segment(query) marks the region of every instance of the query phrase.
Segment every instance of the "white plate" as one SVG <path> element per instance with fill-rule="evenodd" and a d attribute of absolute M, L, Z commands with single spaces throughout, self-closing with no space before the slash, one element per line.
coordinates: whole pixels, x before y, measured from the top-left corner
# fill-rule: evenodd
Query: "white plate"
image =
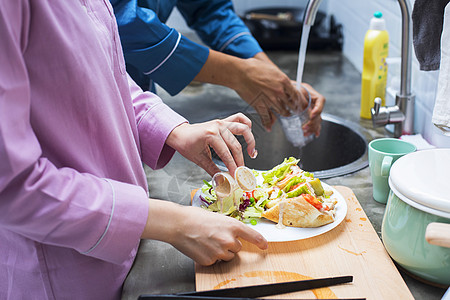
<path fill-rule="evenodd" d="M 333 192 L 332 198 L 337 200 L 335 222 L 316 228 L 309 228 L 287 227 L 281 229 L 276 227 L 276 223 L 267 220 L 263 218 L 259 219 L 257 225 L 247 225 L 260 233 L 270 242 L 280 242 L 300 240 L 309 238 L 320 235 L 333 229 L 339 225 L 344 219 L 347 213 L 347 204 L 344 198 L 337 190 L 323 182 L 322 185 L 325 190 L 332 190 Z M 202 194 L 201 189 L 199 189 L 193 198 L 192 205 L 195 206 L 200 207 L 201 201 L 199 197 Z"/>

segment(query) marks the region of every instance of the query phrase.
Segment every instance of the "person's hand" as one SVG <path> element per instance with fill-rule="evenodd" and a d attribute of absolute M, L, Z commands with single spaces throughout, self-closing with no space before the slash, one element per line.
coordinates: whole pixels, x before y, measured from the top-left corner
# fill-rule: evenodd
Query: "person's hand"
<path fill-rule="evenodd" d="M 205 123 L 191 124 L 184 123 L 176 127 L 167 138 L 166 143 L 185 157 L 200 166 L 212 176 L 220 170 L 212 160 L 211 156 L 210 147 L 212 147 L 227 167 L 231 174 L 234 174 L 235 169 L 239 166 L 244 165 L 244 162 L 241 145 L 234 135 L 242 135 L 247 143 L 247 152 L 250 157 L 256 157 L 255 140 L 251 130 L 252 125 L 250 119 L 240 112 L 231 116 L 221 120 L 213 120 Z"/>
<path fill-rule="evenodd" d="M 291 83 L 290 79 L 262 52 L 256 54 L 253 58 L 243 59 L 212 50 L 211 49 L 208 58 L 204 65 L 195 78 L 197 81 L 223 85 L 233 89 L 237 92 L 240 97 L 254 108 L 260 116 L 263 125 L 269 132 L 276 119 L 275 112 L 280 115 L 289 116 L 289 110 L 296 111 L 298 107 L 299 103 L 306 103 L 306 99 Z"/>
<path fill-rule="evenodd" d="M 181 252 L 188 256 L 201 265 L 210 265 L 220 260 L 227 261 L 231 260 L 240 251 L 242 246 L 240 238 L 254 244 L 263 250 L 268 248 L 268 244 L 265 238 L 259 233 L 236 219 L 208 211 L 198 207 L 184 206 L 171 202 L 159 200 L 150 199 L 149 216 L 141 238 L 154 239 L 170 243 Z"/>
<path fill-rule="evenodd" d="M 301 83 L 309 92 L 311 96 L 311 106 L 310 119 L 303 127 L 304 135 L 307 136 L 313 134 L 317 137 L 319 137 L 321 129 L 321 124 L 322 120 L 321 116 L 326 100 L 324 96 L 319 93 L 310 85 L 306 83 Z M 307 97 L 307 95 L 304 96 Z"/>
<path fill-rule="evenodd" d="M 243 60 L 240 67 L 244 70 L 239 72 L 239 76 L 231 87 L 238 93 L 240 97 L 252 106 L 260 116 L 263 125 L 269 132 L 276 119 L 274 112 L 286 117 L 290 114 L 289 110 L 295 111 L 306 102 L 305 98 L 292 84 L 290 79 L 276 65 L 271 62 L 256 57 Z"/>
<path fill-rule="evenodd" d="M 242 246 L 240 239 L 241 238 L 256 245 L 263 250 L 267 248 L 267 242 L 262 235 L 236 219 L 219 214 L 211 212 L 195 207 L 187 207 L 184 209 L 189 210 L 188 217 L 184 219 L 183 230 L 178 231 L 178 235 L 171 243 L 172 245 L 201 265 L 210 265 L 219 260 L 228 261 L 232 259 L 241 250 Z"/>

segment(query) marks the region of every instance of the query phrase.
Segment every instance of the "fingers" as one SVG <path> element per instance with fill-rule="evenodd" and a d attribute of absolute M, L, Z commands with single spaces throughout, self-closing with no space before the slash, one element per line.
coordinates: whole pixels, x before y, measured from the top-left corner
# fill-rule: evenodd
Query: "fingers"
<path fill-rule="evenodd" d="M 242 223 L 243 226 L 240 227 L 238 234 L 238 236 L 247 241 L 255 245 L 262 250 L 264 250 L 268 248 L 268 243 L 266 239 L 258 232 L 254 230 L 248 226 Z"/>
<path fill-rule="evenodd" d="M 246 125 L 250 128 L 252 127 L 252 123 L 250 119 L 242 113 L 237 113 L 223 119 L 224 121 L 233 122 L 238 122 Z"/>
<path fill-rule="evenodd" d="M 221 135 L 222 139 L 225 143 L 227 149 L 223 149 L 225 153 L 224 155 L 228 161 L 228 165 L 233 167 L 228 169 L 232 175 L 237 167 L 244 165 L 244 162 L 242 150 L 242 146 L 239 142 L 235 137 L 234 134 L 238 134 L 239 129 L 240 125 L 245 128 L 249 128 L 247 126 L 239 123 L 231 122 L 226 128 L 221 130 Z M 248 132 L 243 132 L 243 134 L 248 136 L 249 134 Z M 252 139 L 254 138 L 249 132 Z M 253 142 L 253 148 L 255 143 L 254 144 L 254 139 Z M 231 150 L 231 155 L 229 154 Z"/>
<path fill-rule="evenodd" d="M 233 134 L 229 137 L 234 141 L 231 142 L 236 148 L 234 154 L 242 156 L 241 146 L 234 136 L 235 135 L 242 135 L 247 145 L 247 152 L 250 157 L 255 158 L 257 152 L 255 147 L 256 143 L 253 135 L 251 131 L 252 124 L 250 119 L 243 114 L 239 113 L 224 119 L 226 121 L 235 120 L 225 127 Z M 243 160 L 241 165 L 240 162 L 237 162 L 239 166 L 244 164 Z"/>
<path fill-rule="evenodd" d="M 314 90 L 311 87 L 312 91 L 312 94 L 313 104 L 311 112 L 311 116 L 312 126 L 311 132 L 315 134 L 316 137 L 319 137 L 321 129 L 321 125 L 322 119 L 321 114 L 323 110 L 326 101 L 325 97 L 318 93 Z"/>
<path fill-rule="evenodd" d="M 323 110 L 326 100 L 324 96 L 319 93 L 310 85 L 306 83 L 301 84 L 307 89 L 311 96 L 311 105 L 310 120 L 303 128 L 306 136 L 313 134 L 317 137 L 319 137 L 321 129 L 321 120 L 322 122 L 321 114 Z"/>
<path fill-rule="evenodd" d="M 234 136 L 226 129 L 220 129 L 220 136 L 216 136 L 211 140 L 210 145 L 215 151 L 230 172 L 230 174 L 233 174 L 237 167 L 243 165 L 243 160 L 241 146 Z M 214 173 L 212 174 L 207 171 L 210 175 L 214 175 Z"/>
<path fill-rule="evenodd" d="M 288 116 L 291 114 L 291 110 L 295 108 L 295 98 L 291 98 L 291 96 L 286 94 L 282 95 L 271 101 L 276 104 L 272 106 L 277 114 L 284 116 Z"/>
<path fill-rule="evenodd" d="M 256 106 L 254 107 L 260 118 L 261 122 L 266 131 L 270 132 L 272 127 L 276 120 L 276 118 L 273 112 L 266 106 Z"/>
<path fill-rule="evenodd" d="M 202 168 L 210 175 L 212 176 L 218 172 L 220 172 L 220 170 L 216 164 L 212 161 L 211 154 L 209 146 L 208 146 L 197 156 L 197 160 L 194 160 L 195 163 Z"/>
<path fill-rule="evenodd" d="M 313 130 L 313 132 L 317 138 L 318 137 L 320 136 L 321 126 L 322 119 L 320 115 L 318 115 L 314 120 L 315 126 L 315 130 Z"/>
<path fill-rule="evenodd" d="M 251 104 L 254 108 L 258 104 L 265 105 L 268 110 L 272 110 L 280 115 L 287 116 L 289 115 L 289 109 L 293 108 L 293 99 L 295 99 L 296 92 L 295 88 L 291 85 L 291 81 L 288 76 L 284 73 L 273 63 L 259 63 L 258 67 L 255 70 L 254 78 L 259 78 L 259 80 L 255 81 L 254 91 L 256 95 L 251 101 L 256 105 Z M 260 102 L 262 103 L 255 103 Z"/>
<path fill-rule="evenodd" d="M 273 125 L 276 121 L 277 118 L 276 117 L 274 113 L 270 110 L 268 110 L 267 113 L 265 125 L 263 122 L 263 125 L 265 128 L 267 132 L 271 132 L 271 129 Z M 261 117 L 261 114 L 260 115 Z M 262 118 L 261 119 L 262 121 Z"/>
<path fill-rule="evenodd" d="M 224 261 L 228 261 L 232 260 L 235 256 L 242 248 L 242 243 L 236 238 L 233 243 L 231 243 L 228 247 L 218 258 L 220 260 Z"/>
<path fill-rule="evenodd" d="M 254 244 L 262 249 L 266 249 L 268 244 L 262 235 L 240 221 L 231 217 L 215 213 L 196 207 L 189 206 L 187 207 L 181 206 L 180 209 L 169 213 L 174 215 L 174 223 L 169 222 L 169 226 L 175 224 L 176 230 L 168 230 L 168 238 L 160 240 L 169 242 L 184 254 L 188 256 L 201 265 L 211 265 L 218 261 L 227 261 L 233 259 L 238 252 L 242 249 L 242 239 Z M 161 208 L 161 217 L 165 217 L 167 210 Z M 158 224 L 162 229 L 167 230 L 167 226 L 162 226 L 160 221 Z M 181 223 L 176 222 L 178 217 L 182 219 Z"/>
<path fill-rule="evenodd" d="M 288 107 L 291 111 L 297 111 L 300 109 L 304 109 L 304 103 L 306 103 L 306 99 L 300 92 L 296 87 L 296 82 L 294 81 L 290 81 L 288 85 L 286 86 L 285 90 L 285 94 L 286 94 L 288 98 L 286 103 Z"/>
<path fill-rule="evenodd" d="M 272 127 L 276 120 L 276 117 L 273 111 L 281 115 L 285 116 L 289 116 L 289 111 L 285 109 L 281 109 L 283 103 L 278 103 L 275 107 L 271 101 L 264 93 L 260 92 L 258 95 L 250 104 L 256 111 L 260 117 L 261 122 L 266 131 L 270 132 Z"/>
<path fill-rule="evenodd" d="M 291 111 L 295 111 L 297 105 L 295 100 L 298 98 L 299 94 L 294 87 L 290 84 L 290 80 L 286 77 L 286 79 L 282 83 L 282 87 L 281 91 L 274 95 L 275 99 L 271 99 L 272 106 L 275 112 L 283 116 L 289 116 L 291 113 Z"/>
<path fill-rule="evenodd" d="M 315 101 L 311 111 L 311 113 L 310 117 L 313 118 L 314 118 L 320 115 L 323 109 L 325 101 L 325 98 L 322 97 L 322 99 Z"/>
<path fill-rule="evenodd" d="M 312 119 L 305 124 L 302 128 L 303 128 L 304 134 L 306 136 L 313 134 L 317 137 L 319 137 L 321 129 L 321 125 L 322 119 L 320 115 L 318 115 L 318 116 L 313 119 Z"/>
<path fill-rule="evenodd" d="M 231 253 L 235 254 L 239 252 L 242 248 L 242 244 L 240 240 L 239 239 L 235 239 L 235 241 L 233 245 L 230 245 L 229 249 L 227 250 Z"/>
<path fill-rule="evenodd" d="M 279 79 L 280 77 L 279 84 L 281 89 L 277 96 L 279 102 L 282 108 L 278 113 L 284 116 L 288 116 L 290 113 L 290 111 L 296 111 L 298 108 L 298 99 L 302 98 L 301 94 L 296 87 L 288 77 L 288 76 L 283 73 L 279 69 L 280 74 Z"/>
<path fill-rule="evenodd" d="M 241 249 L 242 245 L 240 241 L 236 238 L 233 244 L 229 249 L 228 246 L 225 246 L 219 251 L 213 255 L 204 254 L 204 259 L 198 260 L 196 261 L 199 263 L 206 266 L 211 265 L 218 262 L 225 261 L 231 261 Z"/>
<path fill-rule="evenodd" d="M 210 149 L 211 146 L 229 170 L 233 174 L 237 166 L 245 165 L 242 152 L 242 146 L 234 135 L 242 135 L 247 143 L 247 152 L 251 157 L 255 157 L 256 152 L 255 147 L 255 140 L 251 130 L 251 120 L 241 113 L 230 116 L 222 120 L 215 120 L 203 123 L 195 124 L 182 124 L 173 129 L 171 133 L 166 140 L 166 144 L 176 150 L 182 155 L 195 163 L 207 171 L 211 176 L 220 171 L 212 160 Z"/>
<path fill-rule="evenodd" d="M 316 129 L 314 133 L 316 137 L 319 137 L 320 136 L 321 128 L 321 124 L 319 124 Z"/>
<path fill-rule="evenodd" d="M 302 89 L 302 91 L 305 93 L 299 92 L 299 93 L 296 104 L 297 110 L 295 111 L 300 112 L 301 112 L 308 108 L 309 102 L 309 96 L 306 90 Z M 312 103 L 312 98 L 311 101 Z"/>
<path fill-rule="evenodd" d="M 302 83 L 309 92 L 311 96 L 311 100 L 313 104 L 311 114 L 311 119 L 316 117 L 316 116 L 320 115 L 323 110 L 326 101 L 325 97 L 316 91 L 311 85 L 304 83 Z"/>
<path fill-rule="evenodd" d="M 222 247 L 222 251 L 216 255 L 216 261 L 228 261 L 234 258 L 237 253 L 242 249 L 242 244 L 239 239 L 239 237 L 255 245 L 262 250 L 268 249 L 268 243 L 266 239 L 258 232 L 254 230 L 248 226 L 244 224 L 239 221 L 232 219 L 231 222 L 235 222 L 235 224 L 230 224 L 233 236 L 233 240 L 225 243 Z"/>
<path fill-rule="evenodd" d="M 246 71 L 242 73 L 245 74 L 233 88 L 245 101 L 255 108 L 260 115 L 263 126 L 269 131 L 276 119 L 272 113 L 284 116 L 289 116 L 291 110 L 296 109 L 296 99 L 298 99 L 298 93 L 287 75 L 281 71 L 278 67 L 262 54 L 262 59 L 252 58 L 242 60 Z"/>
<path fill-rule="evenodd" d="M 291 97 L 284 92 L 282 88 L 279 91 L 266 94 L 265 92 L 261 91 L 257 95 L 250 103 L 257 111 L 270 111 L 272 110 L 279 115 L 288 116 L 290 113 L 287 107 L 287 103 L 288 103 Z"/>
<path fill-rule="evenodd" d="M 237 167 L 244 165 L 244 160 L 242 150 L 242 146 L 236 138 L 235 135 L 242 135 L 247 143 L 247 152 L 250 157 L 255 157 L 256 153 L 255 146 L 255 140 L 250 128 L 251 128 L 251 120 L 241 113 L 239 113 L 221 120 L 217 120 L 216 122 L 219 134 L 215 134 L 209 142 L 209 144 L 215 151 L 227 167 L 231 174 L 233 174 Z"/>

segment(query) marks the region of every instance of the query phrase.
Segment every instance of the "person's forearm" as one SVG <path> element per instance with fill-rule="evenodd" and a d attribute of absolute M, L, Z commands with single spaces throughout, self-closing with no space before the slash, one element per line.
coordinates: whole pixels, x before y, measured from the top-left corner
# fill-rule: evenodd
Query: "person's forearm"
<path fill-rule="evenodd" d="M 266 53 L 262 52 L 257 53 L 255 56 L 252 57 L 254 58 L 262 61 L 271 63 L 271 64 L 275 65 L 272 60 L 268 57 Z"/>
<path fill-rule="evenodd" d="M 153 199 L 149 198 L 149 210 L 147 222 L 143 232 L 140 238 L 158 240 L 170 243 L 173 242 L 174 236 L 178 228 L 183 228 L 183 225 L 179 223 L 183 220 L 182 211 L 183 207 L 176 203 L 168 201 Z"/>
<path fill-rule="evenodd" d="M 194 79 L 197 81 L 225 86 L 234 89 L 238 81 L 239 73 L 244 72 L 243 63 L 243 59 L 213 50 L 210 50 L 208 58 L 206 62 L 200 71 Z"/>
<path fill-rule="evenodd" d="M 215 84 L 225 86 L 236 90 L 242 87 L 239 85 L 241 85 L 246 78 L 242 76 L 247 73 L 246 69 L 250 67 L 247 60 L 213 50 L 210 50 L 208 58 L 206 62 L 200 71 L 194 79 L 195 80 L 201 82 Z M 276 66 L 264 52 L 258 52 L 253 58 L 263 62 L 269 63 L 277 68 Z"/>

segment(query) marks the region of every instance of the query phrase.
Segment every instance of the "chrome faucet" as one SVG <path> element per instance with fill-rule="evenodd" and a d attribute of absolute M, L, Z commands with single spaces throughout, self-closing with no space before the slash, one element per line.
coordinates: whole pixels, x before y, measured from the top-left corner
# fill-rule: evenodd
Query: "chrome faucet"
<path fill-rule="evenodd" d="M 394 137 L 399 137 L 403 134 L 412 134 L 414 130 L 414 115 L 415 97 L 411 92 L 411 65 L 412 61 L 411 52 L 412 29 L 411 22 L 411 10 L 409 0 L 398 0 L 402 15 L 402 30 L 401 53 L 401 75 L 400 90 L 396 97 L 396 105 L 389 107 L 381 107 L 381 98 L 374 99 L 374 106 L 371 110 L 373 126 L 376 127 L 384 126 L 388 124 L 394 124 Z M 322 0 L 309 0 L 304 16 L 304 24 L 312 26 L 314 23 L 318 8 Z"/>

